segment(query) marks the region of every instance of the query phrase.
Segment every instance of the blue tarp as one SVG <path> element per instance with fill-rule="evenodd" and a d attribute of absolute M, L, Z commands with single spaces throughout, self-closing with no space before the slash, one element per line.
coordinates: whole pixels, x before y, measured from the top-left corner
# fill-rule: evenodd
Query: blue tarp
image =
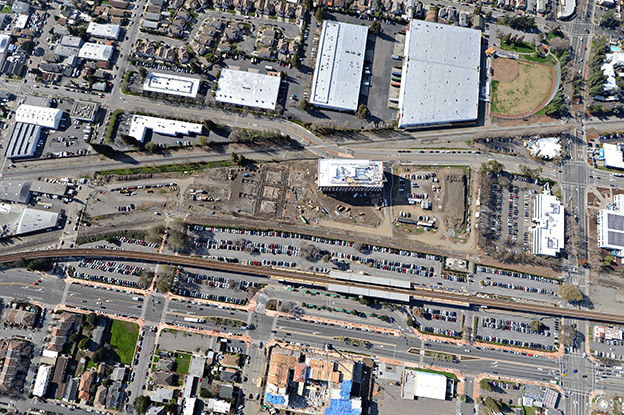
<path fill-rule="evenodd" d="M 339 399 L 331 399 L 329 407 L 325 410 L 325 415 L 361 415 L 361 408 L 353 408 L 351 404 L 351 400 Z"/>
<path fill-rule="evenodd" d="M 284 396 L 278 395 L 274 395 L 267 393 L 266 392 L 265 401 L 267 403 L 278 405 L 283 405 L 285 404 L 285 400 Z"/>
<path fill-rule="evenodd" d="M 347 380 L 349 381 L 345 381 L 341 382 L 340 389 L 340 398 L 343 399 L 349 399 L 349 398 L 351 394 L 352 384 L 352 380 Z"/>

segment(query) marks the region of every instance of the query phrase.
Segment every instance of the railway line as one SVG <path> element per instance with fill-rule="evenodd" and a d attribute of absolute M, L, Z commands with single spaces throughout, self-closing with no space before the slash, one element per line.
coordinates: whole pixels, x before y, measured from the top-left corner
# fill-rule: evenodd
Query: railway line
<path fill-rule="evenodd" d="M 282 280 L 326 287 L 330 283 L 338 283 L 355 287 L 366 288 L 401 294 L 405 294 L 430 301 L 460 305 L 472 305 L 514 311 L 528 312 L 543 315 L 561 316 L 579 319 L 617 323 L 624 323 L 624 314 L 614 314 L 585 310 L 558 307 L 550 305 L 530 304 L 475 296 L 466 294 L 419 288 L 415 287 L 410 289 L 382 286 L 350 281 L 340 281 L 330 278 L 327 274 L 322 274 L 275 269 L 209 260 L 203 258 L 125 250 L 95 249 L 58 249 L 54 250 L 30 251 L 0 255 L 0 264 L 21 260 L 49 258 L 65 258 L 78 257 L 129 259 L 158 263 L 164 263 L 230 272 L 239 274 L 256 275 Z"/>

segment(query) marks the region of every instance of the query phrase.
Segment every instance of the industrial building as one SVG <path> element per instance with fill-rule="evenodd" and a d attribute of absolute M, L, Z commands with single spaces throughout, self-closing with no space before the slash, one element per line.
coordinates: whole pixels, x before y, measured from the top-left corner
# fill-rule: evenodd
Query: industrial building
<path fill-rule="evenodd" d="M 417 20 L 412 20 L 406 33 L 404 59 L 401 75 L 399 98 L 399 128 L 407 128 L 430 125 L 475 122 L 478 117 L 481 44 L 481 31 L 462 27 Z"/>
<path fill-rule="evenodd" d="M 423 372 L 415 370 L 404 369 L 402 376 L 402 382 L 401 395 L 403 399 L 427 398 L 441 400 L 445 400 L 446 398 L 448 387 L 448 378 L 442 374 Z"/>
<path fill-rule="evenodd" d="M 90 22 L 87 28 L 87 33 L 92 36 L 102 38 L 114 40 L 118 40 L 121 30 L 120 25 L 112 24 L 101 24 L 93 22 Z"/>
<path fill-rule="evenodd" d="M 603 209 L 598 212 L 597 220 L 598 224 L 598 246 L 604 249 L 610 250 L 613 254 L 620 257 L 624 257 L 624 195 L 615 195 L 613 198 L 614 202 L 607 209 Z"/>
<path fill-rule="evenodd" d="M 11 43 L 11 36 L 7 35 L 0 35 L 0 68 L 1 68 L 8 55 L 9 47 Z"/>
<path fill-rule="evenodd" d="M 358 107 L 359 97 L 365 57 L 368 27 L 359 25 L 324 20 L 318 47 L 318 54 L 315 65 L 315 69 L 312 81 L 309 103 L 319 107 L 344 111 L 356 111 Z"/>
<path fill-rule="evenodd" d="M 114 49 L 113 46 L 89 42 L 87 42 L 79 49 L 78 57 L 82 59 L 89 60 L 107 62 L 111 59 L 114 53 Z"/>
<path fill-rule="evenodd" d="M 393 293 L 387 291 L 368 288 L 353 287 L 349 282 L 357 282 L 377 285 L 381 287 L 411 289 L 411 282 L 407 280 L 403 280 L 372 276 L 358 273 L 338 271 L 332 270 L 329 277 L 337 281 L 328 285 L 328 291 L 372 298 L 380 298 L 388 300 L 406 302 L 408 304 L 411 298 L 408 294 Z"/>
<path fill-rule="evenodd" d="M 32 124 L 38 125 L 45 128 L 53 129 L 57 129 L 62 118 L 63 113 L 60 109 L 36 106 L 23 104 L 16 110 L 15 117 L 16 122 Z"/>
<path fill-rule="evenodd" d="M 141 142 L 144 142 L 147 129 L 159 134 L 171 136 L 184 136 L 201 134 L 203 130 L 203 124 L 192 123 L 175 120 L 166 119 L 154 117 L 133 115 L 129 131 L 129 135 Z"/>
<path fill-rule="evenodd" d="M 22 210 L 17 223 L 15 234 L 18 235 L 41 231 L 57 226 L 59 218 L 59 213 L 53 211 L 36 209 L 27 207 Z"/>
<path fill-rule="evenodd" d="M 218 82 L 218 87 L 215 96 L 216 101 L 223 103 L 238 105 L 269 110 L 274 110 L 276 106 L 281 82 L 280 76 L 275 76 L 230 69 L 222 69 Z"/>
<path fill-rule="evenodd" d="M 378 192 L 382 191 L 386 181 L 384 173 L 382 161 L 343 159 L 318 159 L 318 186 L 320 191 L 327 192 Z"/>
<path fill-rule="evenodd" d="M 148 72 L 143 85 L 143 91 L 148 92 L 152 92 L 192 98 L 196 98 L 200 87 L 200 79 L 191 77 L 166 74 L 162 73 Z"/>
<path fill-rule="evenodd" d="M 5 157 L 9 159 L 15 159 L 32 157 L 35 155 L 41 132 L 41 126 L 33 124 L 29 124 L 20 122 L 16 122 L 12 131 L 4 153 Z"/>
<path fill-rule="evenodd" d="M 38 369 L 32 393 L 34 396 L 43 397 L 46 392 L 52 370 L 52 366 L 46 365 L 40 365 Z"/>
<path fill-rule="evenodd" d="M 565 219 L 564 208 L 560 201 L 554 196 L 550 194 L 540 194 L 536 196 L 533 205 L 533 220 L 537 225 L 531 229 L 532 239 L 532 253 L 536 255 L 557 256 L 564 248 L 564 240 Z"/>

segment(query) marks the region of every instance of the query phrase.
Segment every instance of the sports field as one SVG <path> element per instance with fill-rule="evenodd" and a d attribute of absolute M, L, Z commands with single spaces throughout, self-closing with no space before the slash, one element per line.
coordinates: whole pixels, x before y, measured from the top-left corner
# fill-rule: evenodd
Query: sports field
<path fill-rule="evenodd" d="M 491 105 L 491 111 L 493 115 L 510 116 L 520 116 L 528 114 L 537 109 L 547 100 L 551 93 L 553 85 L 553 67 L 549 65 L 506 59 L 496 58 L 492 63 L 493 75 Z"/>

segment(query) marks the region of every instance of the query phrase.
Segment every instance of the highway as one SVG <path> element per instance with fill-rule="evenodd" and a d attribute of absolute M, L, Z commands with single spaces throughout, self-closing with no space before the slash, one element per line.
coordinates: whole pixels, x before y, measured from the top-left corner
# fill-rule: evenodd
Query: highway
<path fill-rule="evenodd" d="M 135 259 L 153 262 L 190 266 L 199 268 L 220 270 L 249 275 L 263 275 L 280 280 L 290 280 L 322 286 L 334 281 L 324 274 L 315 274 L 289 271 L 221 262 L 175 255 L 124 250 L 90 249 L 56 249 L 58 250 L 31 251 L 4 255 L 0 256 L 0 263 L 12 262 L 18 259 L 73 257 L 87 257 Z M 563 316 L 595 321 L 605 321 L 613 323 L 624 323 L 624 315 L 597 312 L 583 309 L 556 307 L 550 305 L 534 304 L 472 296 L 465 294 L 418 288 L 403 289 L 379 286 L 373 286 L 378 290 L 409 295 L 425 300 L 452 303 L 460 303 L 491 307 L 507 310 L 528 312 L 543 315 Z M 371 288 L 370 284 L 350 282 L 351 286 L 363 288 Z"/>

